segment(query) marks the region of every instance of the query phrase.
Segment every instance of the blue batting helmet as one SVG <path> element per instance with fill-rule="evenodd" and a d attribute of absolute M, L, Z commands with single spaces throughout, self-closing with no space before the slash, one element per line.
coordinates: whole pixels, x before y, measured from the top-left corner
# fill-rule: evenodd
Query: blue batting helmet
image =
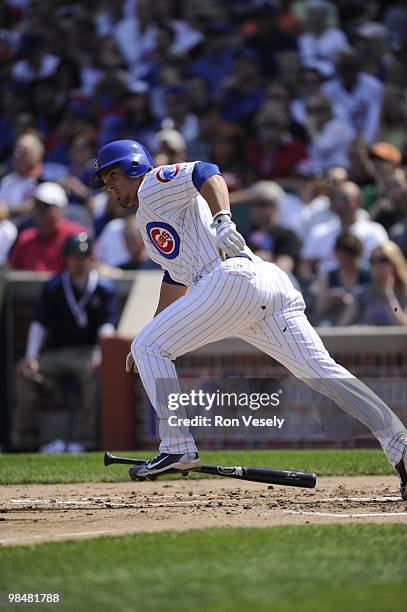
<path fill-rule="evenodd" d="M 91 180 L 92 187 L 102 187 L 103 183 L 100 178 L 100 171 L 114 164 L 118 164 L 122 173 L 129 177 L 134 178 L 142 176 L 154 165 L 153 159 L 147 150 L 141 143 L 131 140 L 119 140 L 109 143 L 98 150 L 97 155 L 94 161 L 95 171 Z"/>

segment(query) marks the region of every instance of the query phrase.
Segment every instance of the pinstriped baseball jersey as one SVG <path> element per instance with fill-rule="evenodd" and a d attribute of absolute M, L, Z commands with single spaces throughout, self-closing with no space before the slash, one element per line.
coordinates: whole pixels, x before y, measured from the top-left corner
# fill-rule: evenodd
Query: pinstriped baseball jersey
<path fill-rule="evenodd" d="M 208 204 L 195 187 L 192 181 L 192 173 L 196 162 L 188 162 L 155 168 L 146 175 L 138 192 L 139 204 L 137 219 L 149 257 L 169 273 L 172 279 L 187 286 L 193 285 L 197 280 L 201 271 L 220 259 L 215 240 L 215 230 L 210 228 L 212 217 Z M 253 256 L 247 247 L 244 252 Z"/>
<path fill-rule="evenodd" d="M 294 288 L 287 275 L 276 266 L 262 261 L 245 248 L 248 257 L 231 257 L 221 262 L 217 249 L 214 230 L 210 228 L 212 217 L 208 204 L 195 187 L 193 175 L 196 162 L 157 167 L 147 173 L 138 191 L 139 206 L 137 217 L 149 256 L 166 270 L 173 280 L 192 287 L 187 293 L 163 310 L 139 332 L 132 344 L 132 353 L 145 389 L 158 414 L 161 452 L 172 454 L 196 451 L 195 441 L 186 426 L 174 427 L 169 423 L 170 412 L 167 399 L 170 393 L 180 393 L 181 389 L 174 363 L 177 357 L 208 343 L 232 336 L 241 338 L 272 356 L 308 385 L 334 400 L 340 407 L 370 428 L 380 442 L 390 462 L 397 465 L 407 444 L 407 432 L 398 418 L 377 395 L 331 358 L 304 313 L 305 304 L 301 294 Z M 179 409 L 177 414 L 181 418 L 185 414 Z"/>

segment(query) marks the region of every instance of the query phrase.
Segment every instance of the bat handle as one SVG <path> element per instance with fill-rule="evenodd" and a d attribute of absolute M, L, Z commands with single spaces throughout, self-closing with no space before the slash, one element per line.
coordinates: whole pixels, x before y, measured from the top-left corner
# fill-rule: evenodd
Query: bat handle
<path fill-rule="evenodd" d="M 145 463 L 145 461 L 136 459 L 122 457 L 118 457 L 113 455 L 109 452 L 106 451 L 104 455 L 104 466 L 108 466 L 112 464 L 133 465 L 141 465 Z"/>

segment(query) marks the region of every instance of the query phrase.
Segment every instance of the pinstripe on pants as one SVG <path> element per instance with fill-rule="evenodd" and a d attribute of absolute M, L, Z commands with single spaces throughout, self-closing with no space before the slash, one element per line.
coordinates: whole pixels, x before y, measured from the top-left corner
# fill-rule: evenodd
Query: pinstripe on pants
<path fill-rule="evenodd" d="M 208 343 L 232 336 L 238 336 L 271 356 L 311 387 L 332 399 L 344 410 L 362 422 L 375 434 L 392 465 L 397 464 L 407 443 L 407 432 L 399 419 L 374 392 L 331 358 L 318 335 L 308 321 L 304 313 L 304 303 L 301 294 L 295 290 L 287 275 L 273 264 L 241 258 L 232 258 L 223 263 L 219 261 L 206 271 L 188 293 L 161 312 L 137 335 L 132 344 L 132 353 L 148 396 L 159 418 L 160 452 L 181 453 L 197 450 L 188 428 L 168 426 L 168 418 L 172 413 L 163 399 L 170 393 L 182 393 L 173 362 L 177 357 Z M 180 407 L 177 411 L 177 417 L 186 417 L 185 413 Z"/>

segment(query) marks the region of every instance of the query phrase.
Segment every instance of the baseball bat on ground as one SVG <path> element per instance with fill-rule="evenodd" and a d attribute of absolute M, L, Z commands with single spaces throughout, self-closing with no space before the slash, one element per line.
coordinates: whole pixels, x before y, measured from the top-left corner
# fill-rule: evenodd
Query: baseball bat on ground
<path fill-rule="evenodd" d="M 270 468 L 259 468 L 243 466 L 227 466 L 201 465 L 199 469 L 195 470 L 207 474 L 263 483 L 306 488 L 314 488 L 316 484 L 316 473 Z M 107 466 L 114 463 L 119 464 L 140 465 L 145 461 L 128 458 L 115 456 L 105 451 L 104 460 L 104 465 Z M 181 470 L 175 469 L 164 473 L 182 473 Z"/>

